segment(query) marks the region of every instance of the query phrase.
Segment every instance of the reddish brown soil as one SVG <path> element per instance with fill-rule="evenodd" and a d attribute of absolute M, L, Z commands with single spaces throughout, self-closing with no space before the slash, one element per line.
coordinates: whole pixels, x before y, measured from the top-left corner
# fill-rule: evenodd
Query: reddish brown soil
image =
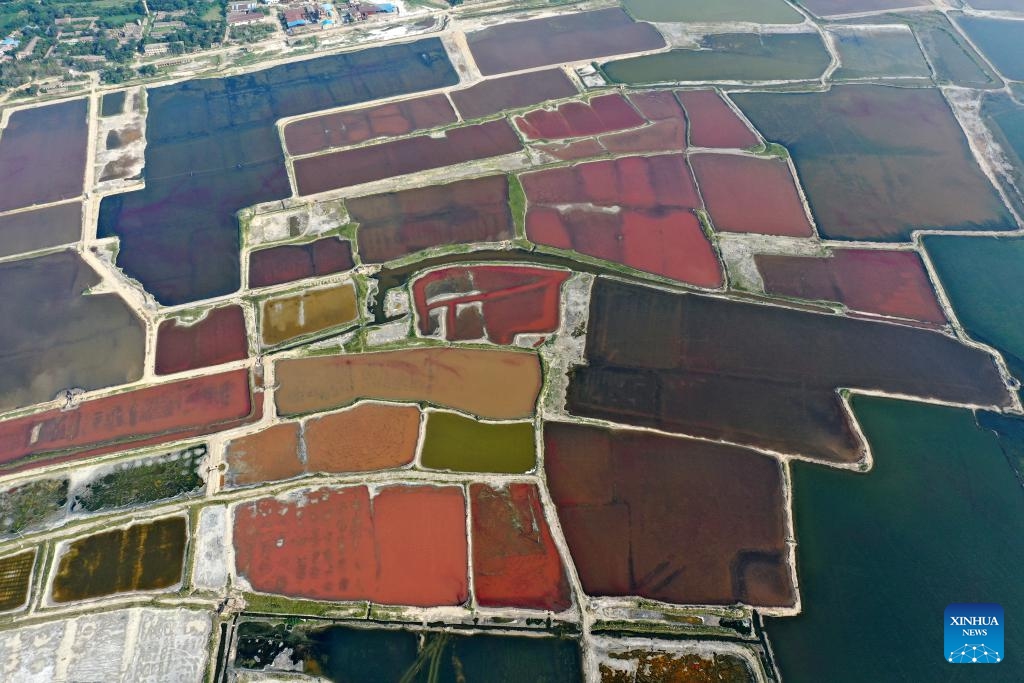
<path fill-rule="evenodd" d="M 156 351 L 156 374 L 163 375 L 245 359 L 248 355 L 248 342 L 243 311 L 240 306 L 232 305 L 212 310 L 201 320 L 191 325 L 182 325 L 175 319 L 164 320 L 158 328 Z"/>
<path fill-rule="evenodd" d="M 368 471 L 395 468 L 409 464 L 414 459 L 419 435 L 420 411 L 416 406 L 362 404 L 345 411 L 310 419 L 306 423 L 304 433 L 307 457 L 306 470 L 310 472 L 323 472 L 334 473 Z"/>
<path fill-rule="evenodd" d="M 719 287 L 722 282 L 721 268 L 713 249 L 691 209 L 701 206 L 684 156 L 671 154 L 651 157 L 628 157 L 524 174 L 522 181 L 529 203 L 526 228 L 528 237 L 537 243 L 575 251 L 626 265 L 640 270 L 705 287 Z M 566 210 L 565 204 L 577 205 Z"/>
<path fill-rule="evenodd" d="M 675 151 L 683 151 L 686 146 L 686 132 L 685 119 L 664 119 L 643 128 L 604 135 L 599 138 L 600 144 L 609 152 L 617 154 L 631 153 Z"/>
<path fill-rule="evenodd" d="M 421 606 L 460 605 L 468 598 L 468 558 L 464 497 L 460 487 L 395 486 L 383 489 L 372 500 L 366 487 L 316 489 L 285 500 L 268 498 L 237 506 L 234 518 L 235 557 L 239 573 L 256 591 L 323 600 L 367 600 L 378 603 Z"/>
<path fill-rule="evenodd" d="M 351 243 L 346 240 L 330 237 L 299 245 L 286 245 L 255 251 L 249 254 L 249 287 L 265 287 L 301 279 L 346 271 L 354 267 Z"/>
<path fill-rule="evenodd" d="M 349 405 L 362 398 L 417 402 L 423 401 L 464 411 L 484 418 L 511 419 L 532 416 L 541 384 L 541 373 L 538 357 L 531 353 L 455 348 L 419 349 L 281 360 L 277 363 L 276 376 L 279 386 L 276 397 L 279 413 L 290 415 L 316 412 Z"/>
<path fill-rule="evenodd" d="M 514 227 L 509 207 L 508 184 L 505 176 L 490 176 L 442 185 L 426 187 L 353 199 L 346 203 L 353 220 L 359 223 L 357 240 L 361 260 L 365 263 L 382 263 L 433 247 L 463 243 L 503 241 L 514 237 Z"/>
<path fill-rule="evenodd" d="M 428 335 L 436 332 L 431 312 L 441 310 L 446 320 L 445 338 L 452 340 L 482 338 L 483 334 L 472 335 L 477 329 L 473 320 L 480 317 L 475 308 L 459 308 L 478 301 L 482 306 L 481 334 L 485 325 L 488 339 L 500 345 L 512 344 L 516 335 L 523 333 L 551 333 L 557 329 L 559 322 L 560 287 L 569 276 L 569 272 L 532 267 L 489 265 L 484 266 L 454 267 L 433 271 L 417 279 L 413 286 L 413 297 L 419 318 L 420 332 Z M 461 330 L 468 325 L 469 332 Z"/>
<path fill-rule="evenodd" d="M 364 183 L 475 160 L 510 154 L 521 150 L 521 142 L 508 122 L 502 118 L 494 121 L 447 130 L 444 137 L 436 138 L 425 135 L 299 159 L 294 162 L 296 184 L 300 195 L 309 195 Z"/>
<path fill-rule="evenodd" d="M 574 13 L 527 21 L 506 23 L 476 31 L 467 35 L 469 47 L 481 73 L 487 75 L 524 70 L 545 65 L 579 61 L 600 57 L 656 49 L 665 46 L 664 38 L 651 25 L 633 21 L 620 7 L 594 11 Z"/>
<path fill-rule="evenodd" d="M 690 158 L 706 205 L 716 231 L 738 232 L 803 237 L 810 237 L 813 232 L 788 164 L 780 160 L 725 154 L 697 154 Z"/>
<path fill-rule="evenodd" d="M 635 595 L 679 604 L 732 604 L 738 602 L 759 606 L 793 606 L 796 598 L 787 561 L 785 504 L 782 469 L 777 461 L 748 450 L 704 442 L 563 423 L 545 424 L 545 459 L 551 492 L 585 591 L 591 595 Z"/>
<path fill-rule="evenodd" d="M 803 298 L 838 301 L 855 310 L 907 318 L 942 325 L 946 321 L 920 257 L 916 252 L 854 249 L 836 249 L 829 258 L 802 257 L 782 255 L 757 255 L 755 259 L 765 285 L 765 292 Z"/>
<path fill-rule="evenodd" d="M 595 139 L 583 139 L 570 142 L 559 142 L 535 144 L 531 147 L 545 152 L 561 160 L 570 161 L 600 156 L 606 152 L 604 146 Z"/>
<path fill-rule="evenodd" d="M 442 93 L 409 100 L 318 116 L 289 123 L 284 129 L 285 142 L 288 154 L 297 155 L 356 144 L 375 138 L 401 135 L 454 123 L 457 119 L 451 104 Z"/>
<path fill-rule="evenodd" d="M 13 463 L 25 457 L 68 451 L 78 452 L 82 455 L 108 452 L 113 448 L 164 442 L 233 427 L 256 415 L 250 391 L 248 371 L 244 369 L 159 385 L 85 402 L 76 409 L 68 411 L 52 410 L 0 423 L 0 463 Z"/>
<path fill-rule="evenodd" d="M 558 611 L 566 610 L 571 604 L 567 580 L 544 514 L 537 487 L 529 484 L 512 484 L 504 489 L 495 489 L 482 483 L 470 486 L 472 517 L 474 585 L 478 604 L 489 607 L 509 606 Z"/>
<path fill-rule="evenodd" d="M 690 144 L 697 147 L 720 148 L 734 148 L 743 149 L 756 146 L 760 143 L 758 138 L 728 104 L 714 91 L 680 91 L 676 94 L 686 111 L 690 127 L 689 136 Z"/>
<path fill-rule="evenodd" d="M 228 466 L 225 483 L 230 486 L 241 486 L 291 478 L 304 473 L 304 469 L 299 459 L 299 423 L 284 423 L 272 426 L 262 431 L 230 441 L 226 447 L 225 460 Z"/>
<path fill-rule="evenodd" d="M 503 111 L 534 105 L 549 100 L 560 99 L 578 94 L 577 89 L 560 68 L 545 71 L 533 72 L 482 81 L 466 89 L 450 92 L 452 100 L 464 119 L 468 120 L 488 116 Z"/>
<path fill-rule="evenodd" d="M 557 139 L 589 136 L 641 126 L 645 121 L 623 96 L 618 94 L 611 94 L 593 98 L 588 102 L 575 101 L 562 104 L 554 109 L 537 109 L 515 118 L 515 122 L 520 131 L 529 139 Z"/>

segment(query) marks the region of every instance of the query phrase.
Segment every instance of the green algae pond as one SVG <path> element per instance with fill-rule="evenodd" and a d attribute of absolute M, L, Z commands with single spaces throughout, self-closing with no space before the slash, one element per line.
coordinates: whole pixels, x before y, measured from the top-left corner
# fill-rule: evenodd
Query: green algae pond
<path fill-rule="evenodd" d="M 912 31 L 901 26 L 877 30 L 851 30 L 847 28 L 838 28 L 830 31 L 835 37 L 841 63 L 833 77 L 840 80 L 880 78 L 930 78 L 931 72 Z"/>
<path fill-rule="evenodd" d="M 972 338 L 990 345 L 1002 352 L 1011 373 L 1019 380 L 1024 378 L 1024 326 L 1020 323 L 1024 316 L 1024 300 L 1019 293 L 1024 280 L 1024 239 L 1017 237 L 999 237 L 985 236 L 973 237 L 929 235 L 922 241 L 958 319 Z"/>
<path fill-rule="evenodd" d="M 1005 623 L 1007 661 L 995 666 L 972 667 L 968 674 L 943 660 L 943 611 L 949 603 L 993 602 L 1001 604 L 1008 616 L 1024 614 L 1024 584 L 1019 579 L 1019 569 L 1024 563 L 1024 543 L 1018 523 L 1024 511 L 1024 494 L 1003 454 L 995 434 L 980 428 L 969 410 L 856 395 L 852 406 L 873 449 L 874 468 L 865 475 L 798 462 L 792 464 L 794 519 L 803 610 L 798 617 L 768 619 L 765 627 L 784 681 L 862 682 L 867 681 L 1018 681 L 1024 644 L 1024 621 L 1013 617 Z"/>
<path fill-rule="evenodd" d="M 536 461 L 533 424 L 528 422 L 516 423 L 483 423 L 457 414 L 444 412 L 429 412 L 420 463 L 427 468 L 469 472 L 522 473 L 534 469 Z"/>
<path fill-rule="evenodd" d="M 934 70 L 934 80 L 940 84 L 951 84 L 969 87 L 991 88 L 997 86 L 999 79 L 976 52 L 960 35 L 945 16 L 939 13 L 916 13 L 899 17 L 910 24 L 915 32 Z"/>
<path fill-rule="evenodd" d="M 698 49 L 676 49 L 666 52 L 608 62 L 601 66 L 605 74 L 613 83 L 642 84 L 671 82 L 812 80 L 820 78 L 830 62 L 830 57 L 817 33 L 761 34 L 712 34 L 701 39 Z"/>
<path fill-rule="evenodd" d="M 804 17 L 792 7 L 782 0 L 715 0 L 711 2 L 682 2 L 678 0 L 623 0 L 623 6 L 636 19 L 655 22 L 687 22 L 704 23 L 727 22 L 746 22 L 766 24 L 798 24 L 804 22 Z"/>

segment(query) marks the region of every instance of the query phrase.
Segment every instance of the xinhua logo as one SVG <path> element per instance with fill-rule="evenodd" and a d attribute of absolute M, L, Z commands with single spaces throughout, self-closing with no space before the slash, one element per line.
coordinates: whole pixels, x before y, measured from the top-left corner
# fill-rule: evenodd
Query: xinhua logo
<path fill-rule="evenodd" d="M 949 663 L 966 664 L 1000 663 L 1004 658 L 1004 611 L 1000 605 L 988 603 L 958 603 L 947 606 L 944 617 L 944 640 L 945 658 Z"/>

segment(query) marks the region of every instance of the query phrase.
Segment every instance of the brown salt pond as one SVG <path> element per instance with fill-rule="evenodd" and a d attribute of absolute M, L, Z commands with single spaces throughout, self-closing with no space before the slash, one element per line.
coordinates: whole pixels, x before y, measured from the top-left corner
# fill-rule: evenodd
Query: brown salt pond
<path fill-rule="evenodd" d="M 718 259 L 693 210 L 701 205 L 686 159 L 680 153 L 647 157 L 624 157 L 523 174 L 521 179 L 529 204 L 526 221 L 526 235 L 536 243 L 577 252 L 626 265 L 639 270 L 700 286 L 712 288 L 722 285 L 722 274 Z"/>
<path fill-rule="evenodd" d="M 214 309 L 208 312 L 204 318 L 191 324 L 185 324 L 177 319 L 166 319 L 158 326 L 155 370 L 158 375 L 171 374 L 197 368 L 207 367 L 244 359 L 248 357 L 248 341 L 243 310 L 237 304 Z"/>
<path fill-rule="evenodd" d="M 266 287 L 311 277 L 327 275 L 352 269 L 354 265 L 351 242 L 334 237 L 328 237 L 307 243 L 284 245 L 252 251 L 249 256 L 249 287 Z"/>
<path fill-rule="evenodd" d="M 450 124 L 457 121 L 457 117 L 447 97 L 441 93 L 408 100 L 307 118 L 287 124 L 284 129 L 285 143 L 289 154 L 298 155 L 351 145 L 381 137 L 397 136 Z"/>
<path fill-rule="evenodd" d="M 0 558 L 0 612 L 7 612 L 21 608 L 27 602 L 30 588 L 30 581 L 36 557 L 36 550 L 32 549 L 24 552 Z"/>
<path fill-rule="evenodd" d="M 420 410 L 417 406 L 363 403 L 344 411 L 311 418 L 306 421 L 304 431 L 307 470 L 318 472 L 358 472 L 397 468 L 410 464 L 414 459 L 419 438 Z"/>
<path fill-rule="evenodd" d="M 359 225 L 357 236 L 360 259 L 365 263 L 380 263 L 400 258 L 428 248 L 456 244 L 480 242 L 494 242 L 511 239 L 514 235 L 514 226 L 510 210 L 507 177 L 498 175 L 353 199 L 346 202 L 350 215 Z"/>
<path fill-rule="evenodd" d="M 745 149 L 759 145 L 760 140 L 728 105 L 717 92 L 710 91 L 679 91 L 677 95 L 686 112 L 689 123 L 689 133 L 690 143 L 696 147 Z"/>
<path fill-rule="evenodd" d="M 297 597 L 338 601 L 365 600 L 378 603 L 419 606 L 462 605 L 468 598 L 468 551 L 465 500 L 461 486 L 392 486 L 381 489 L 372 499 L 366 486 L 341 488 L 324 488 L 296 493 L 284 498 L 266 498 L 236 506 L 234 513 L 235 560 L 238 572 L 255 591 Z"/>
<path fill-rule="evenodd" d="M 838 301 L 854 310 L 899 317 L 942 325 L 946 320 L 920 257 L 916 252 L 860 249 L 835 249 L 827 258 L 759 254 L 754 257 L 767 293 L 810 299 Z"/>
<path fill-rule="evenodd" d="M 0 216 L 0 257 L 4 257 L 53 247 L 80 241 L 82 230 L 82 205 L 78 201 L 35 210 Z"/>
<path fill-rule="evenodd" d="M 586 594 L 598 596 L 639 596 L 678 604 L 745 604 L 767 607 L 788 607 L 795 604 L 796 591 L 788 563 L 785 496 L 782 469 L 777 460 L 740 448 L 698 441 L 564 423 L 546 423 L 544 435 L 547 478 L 563 530 Z"/>
<path fill-rule="evenodd" d="M 300 338 L 306 335 L 324 331 L 354 322 L 358 319 L 356 292 L 352 282 L 324 289 L 303 291 L 299 293 L 265 300 L 261 308 L 262 343 L 266 346 L 271 346 Z"/>
<path fill-rule="evenodd" d="M 451 91 L 450 96 L 464 119 L 468 120 L 488 116 L 503 111 L 534 105 L 549 100 L 560 99 L 578 94 L 577 89 L 561 69 L 552 69 L 481 81 L 467 89 Z"/>
<path fill-rule="evenodd" d="M 54 602 L 62 603 L 128 592 L 157 590 L 169 588 L 181 580 L 185 548 L 187 540 L 187 524 L 184 517 L 172 517 L 87 536 L 70 542 L 60 558 L 52 584 L 52 598 Z"/>
<path fill-rule="evenodd" d="M 767 139 L 784 145 L 792 156 L 820 234 L 827 238 L 891 241 L 908 241 L 914 229 L 957 230 L 1008 229 L 1013 221 L 998 194 L 975 160 L 963 131 L 939 89 L 931 88 L 908 88 L 871 85 L 845 85 L 814 93 L 735 93 L 733 99 Z"/>
<path fill-rule="evenodd" d="M 165 442 L 234 427 L 260 415 L 262 402 L 251 397 L 249 371 L 242 369 L 153 386 L 84 402 L 74 410 L 64 411 L 58 409 L 0 422 L 0 465 L 17 465 L 26 458 L 64 453 L 82 455 L 108 452 L 115 448 Z"/>
<path fill-rule="evenodd" d="M 300 425 L 296 422 L 289 422 L 275 425 L 253 434 L 233 439 L 226 446 L 224 459 L 228 467 L 224 482 L 229 486 L 242 486 L 292 478 L 307 473 L 300 458 Z"/>
<path fill-rule="evenodd" d="M 578 12 L 533 20 L 501 24 L 470 33 L 466 36 L 472 54 L 481 73 L 487 75 L 517 71 L 553 64 L 582 61 L 600 57 L 658 49 L 665 45 L 664 37 L 650 24 L 634 22 L 620 7 L 588 12 Z"/>
<path fill-rule="evenodd" d="M 509 123 L 502 118 L 488 122 L 449 129 L 440 137 L 423 135 L 294 160 L 295 180 L 299 195 L 308 195 L 437 168 L 514 153 L 521 149 L 521 142 Z"/>
<path fill-rule="evenodd" d="M 537 355 L 518 351 L 453 348 L 424 348 L 394 351 L 281 360 L 277 363 L 276 376 L 279 386 L 275 395 L 279 413 L 286 415 L 296 415 L 347 406 L 362 398 L 374 398 L 393 401 L 424 401 L 490 419 L 516 419 L 532 416 L 541 385 L 541 370 Z"/>
<path fill-rule="evenodd" d="M 716 231 L 750 233 L 802 237 L 812 237 L 813 231 L 788 164 L 783 160 L 726 154 L 697 154 L 690 157 L 703 199 Z"/>
<path fill-rule="evenodd" d="M 75 197 L 82 194 L 86 161 L 88 130 L 88 103 L 84 98 L 57 104 L 16 111 L 9 118 L 7 127 L 0 131 L 0 194 L 0 212 Z"/>
<path fill-rule="evenodd" d="M 145 347 L 145 326 L 129 305 L 116 294 L 88 294 L 89 290 L 100 283 L 101 279 L 78 253 L 68 250 L 34 258 L 5 262 L 0 265 L 0 339 L 0 412 L 52 400 L 64 391 L 76 388 L 95 390 L 135 381 L 142 376 Z"/>
<path fill-rule="evenodd" d="M 313 473 L 348 473 L 398 468 L 411 464 L 415 456 L 419 436 L 420 412 L 418 406 L 372 403 L 361 403 L 343 411 L 309 418 L 304 424 L 293 422 L 278 424 L 254 434 L 234 439 L 227 446 L 225 457 L 228 467 L 226 482 L 228 486 L 242 486 L 286 479 Z"/>
<path fill-rule="evenodd" d="M 587 366 L 572 371 L 567 401 L 571 413 L 802 455 L 827 462 L 852 463 L 864 457 L 863 446 L 838 395 L 838 388 L 876 390 L 964 404 L 1009 406 L 1010 396 L 991 355 L 936 331 L 907 326 L 692 295 L 680 295 L 599 279 L 593 287 L 586 350 Z"/>
<path fill-rule="evenodd" d="M 500 489 L 484 484 L 472 484 L 470 488 L 472 520 L 474 589 L 478 604 L 487 607 L 517 607 L 548 610 L 557 612 L 567 609 L 571 604 L 568 583 L 544 513 L 538 488 L 531 484 L 512 484 Z"/>

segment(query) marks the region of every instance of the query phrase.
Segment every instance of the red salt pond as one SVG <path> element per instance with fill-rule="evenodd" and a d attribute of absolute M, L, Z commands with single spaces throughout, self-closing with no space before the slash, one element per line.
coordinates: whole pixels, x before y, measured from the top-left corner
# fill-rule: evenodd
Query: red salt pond
<path fill-rule="evenodd" d="M 760 143 L 759 139 L 728 104 L 714 91 L 681 91 L 677 93 L 678 97 L 686 111 L 690 127 L 690 144 L 697 147 L 722 148 L 736 148 L 743 149 L 756 146 Z"/>
<path fill-rule="evenodd" d="M 286 245 L 257 250 L 249 254 L 249 287 L 265 287 L 311 277 L 320 276 L 346 271 L 354 267 L 351 242 L 334 237 L 330 237 L 299 245 Z"/>
<path fill-rule="evenodd" d="M 372 500 L 367 487 L 323 488 L 280 498 L 265 498 L 237 506 L 234 515 L 235 554 L 238 573 L 257 591 L 312 599 L 346 601 L 365 600 L 378 603 L 419 606 L 461 605 L 468 599 L 468 554 L 464 497 L 461 487 L 397 486 L 383 488 Z"/>
<path fill-rule="evenodd" d="M 855 310 L 912 319 L 942 325 L 946 321 L 921 259 L 916 252 L 863 249 L 837 249 L 827 258 L 780 255 L 756 255 L 755 259 L 768 293 L 811 299 L 838 301 Z"/>
<path fill-rule="evenodd" d="M 514 226 L 509 206 L 508 183 L 506 176 L 487 176 L 443 185 L 431 186 L 352 199 L 346 203 L 353 220 L 359 224 L 357 238 L 361 260 L 365 263 L 380 263 L 396 259 L 433 247 L 455 244 L 509 240 L 514 237 Z"/>
<path fill-rule="evenodd" d="M 413 296 L 418 316 L 419 329 L 425 336 L 438 333 L 438 318 L 444 319 L 444 337 L 450 341 L 487 338 L 495 343 L 505 345 L 512 344 L 518 333 L 552 333 L 558 328 L 560 287 L 569 276 L 568 272 L 535 267 L 492 265 L 453 267 L 432 271 L 418 278 L 413 285 Z M 463 322 L 467 312 L 473 312 L 480 325 L 466 329 Z"/>
<path fill-rule="evenodd" d="M 362 398 L 375 398 L 394 401 L 424 401 L 490 419 L 513 419 L 531 416 L 541 387 L 541 368 L 536 354 L 517 351 L 435 347 L 394 351 L 287 359 L 277 362 L 275 374 L 280 386 L 275 394 L 279 412 L 286 415 L 304 414 L 349 405 Z"/>
<path fill-rule="evenodd" d="M 425 135 L 298 159 L 294 163 L 296 184 L 300 195 L 308 195 L 393 177 L 470 161 L 514 153 L 521 149 L 520 141 L 509 123 L 502 118 L 494 121 L 447 130 L 442 138 Z"/>
<path fill-rule="evenodd" d="M 160 443 L 230 428 L 257 418 L 263 403 L 252 400 L 248 370 L 244 369 L 164 384 L 88 401 L 70 411 L 52 410 L 0 423 L 0 464 L 15 463 L 30 456 L 71 452 L 85 456 L 127 447 Z"/>
<path fill-rule="evenodd" d="M 357 144 L 375 138 L 401 135 L 455 123 L 457 118 L 450 102 L 442 93 L 408 100 L 323 115 L 291 122 L 284 127 L 285 144 L 290 155 L 300 155 L 338 147 Z"/>
<path fill-rule="evenodd" d="M 571 250 L 691 284 L 711 288 L 721 286 L 722 277 L 720 264 L 692 209 L 701 205 L 684 156 L 673 154 L 648 157 L 626 157 L 524 174 L 521 178 L 529 203 L 526 229 L 528 238 L 539 244 Z"/>
<path fill-rule="evenodd" d="M 691 162 L 714 227 L 717 231 L 751 233 L 800 237 L 811 237 L 813 231 L 788 164 L 782 160 L 726 154 L 696 154 L 691 157 Z"/>
<path fill-rule="evenodd" d="M 244 315 L 241 307 L 233 305 L 210 310 L 202 320 L 190 325 L 183 324 L 176 319 L 164 320 L 158 327 L 156 353 L 156 373 L 163 375 L 245 359 L 248 355 L 248 343 Z"/>
<path fill-rule="evenodd" d="M 544 70 L 482 81 L 466 89 L 453 91 L 449 94 L 464 119 L 468 120 L 488 116 L 503 111 L 534 105 L 549 100 L 553 100 L 578 95 L 577 89 L 561 69 Z"/>
<path fill-rule="evenodd" d="M 633 154 L 649 152 L 683 151 L 686 146 L 686 121 L 684 111 L 673 93 L 669 91 L 650 91 L 629 94 L 629 101 L 650 123 L 643 120 L 626 130 L 605 133 L 597 137 L 574 141 L 534 144 L 534 147 L 559 159 L 572 160 L 601 156 L 607 153 L 618 154 Z M 587 106 L 577 102 L 564 105 L 554 112 L 546 111 L 529 112 L 526 116 L 545 113 L 549 118 L 558 114 L 571 105 L 578 107 Z M 530 127 L 525 119 L 517 119 L 517 124 L 525 131 L 524 126 Z M 608 98 L 617 98 L 622 101 L 619 95 L 593 99 L 592 103 Z M 552 135 L 539 137 L 558 137 Z"/>
<path fill-rule="evenodd" d="M 540 109 L 531 111 L 515 118 L 515 122 L 520 131 L 529 139 L 556 139 L 589 136 L 641 126 L 645 121 L 623 96 L 615 93 L 594 98 L 588 102 L 567 102 L 554 109 Z"/>
<path fill-rule="evenodd" d="M 567 580 L 544 514 L 538 490 L 533 484 L 511 484 L 502 490 L 483 484 L 473 484 L 470 488 L 472 515 L 474 588 L 478 604 L 488 607 L 518 607 L 556 611 L 566 610 L 571 604 Z"/>
<path fill-rule="evenodd" d="M 787 551 L 786 508 L 782 469 L 776 460 L 745 449 L 687 439 L 669 438 L 641 432 L 615 431 L 569 423 L 546 423 L 544 431 L 546 469 L 549 486 L 567 542 L 586 594 L 604 596 L 638 596 L 679 604 L 734 604 L 738 602 L 756 606 L 791 606 L 796 602 Z"/>

